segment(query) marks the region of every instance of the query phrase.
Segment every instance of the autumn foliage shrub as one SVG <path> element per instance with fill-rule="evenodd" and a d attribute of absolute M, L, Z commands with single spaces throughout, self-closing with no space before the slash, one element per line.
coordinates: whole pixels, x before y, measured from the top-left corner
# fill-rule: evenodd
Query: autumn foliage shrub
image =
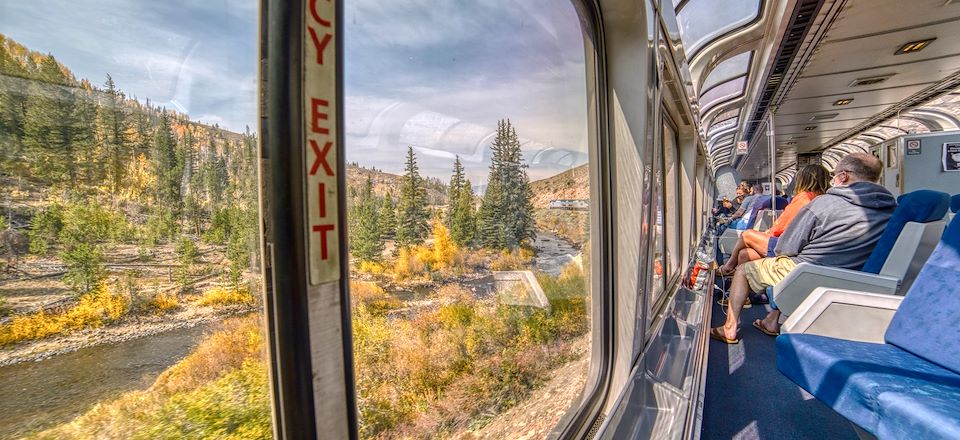
<path fill-rule="evenodd" d="M 196 304 L 202 306 L 210 306 L 245 305 L 251 306 L 256 304 L 257 298 L 246 289 L 239 289 L 220 287 L 216 287 L 206 291 L 196 300 Z"/>
<path fill-rule="evenodd" d="M 125 295 L 113 292 L 102 284 L 80 297 L 78 301 L 73 307 L 62 313 L 49 313 L 42 311 L 26 315 L 15 317 L 9 323 L 0 325 L 0 347 L 24 341 L 40 339 L 56 335 L 68 334 L 74 331 L 89 327 L 99 327 L 120 319 L 128 312 L 129 300 Z"/>
<path fill-rule="evenodd" d="M 438 306 L 422 311 L 409 319 L 399 319 L 372 312 L 361 304 L 353 313 L 353 333 L 361 436 L 365 438 L 425 438 L 464 429 L 482 413 L 503 411 L 520 401 L 535 387 L 547 380 L 550 370 L 569 360 L 571 355 L 565 343 L 588 332 L 586 293 L 582 270 L 571 264 L 557 278 L 542 274 L 538 276 L 551 303 L 551 311 L 526 307 L 514 307 L 476 299 L 464 286 L 448 285 L 439 288 L 431 297 Z"/>
<path fill-rule="evenodd" d="M 491 270 L 498 271 L 510 271 L 526 269 L 532 264 L 534 256 L 533 250 L 521 247 L 513 250 L 503 250 L 491 263 Z"/>
<path fill-rule="evenodd" d="M 149 389 L 129 392 L 112 401 L 99 404 L 73 421 L 35 435 L 39 439 L 90 438 L 178 439 L 183 438 L 253 439 L 269 439 L 272 432 L 267 369 L 264 360 L 264 339 L 258 314 L 225 321 L 220 329 L 201 342 L 195 351 L 160 375 Z"/>

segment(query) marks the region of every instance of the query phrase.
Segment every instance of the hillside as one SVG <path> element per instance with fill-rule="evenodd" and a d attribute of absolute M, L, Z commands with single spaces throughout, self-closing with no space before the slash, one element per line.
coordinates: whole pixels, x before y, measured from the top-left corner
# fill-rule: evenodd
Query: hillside
<path fill-rule="evenodd" d="M 347 184 L 349 189 L 359 192 L 363 187 L 368 177 L 371 177 L 373 182 L 373 191 L 376 196 L 382 197 L 388 193 L 391 193 L 395 199 L 399 197 L 403 176 L 387 173 L 380 170 L 372 169 L 354 164 L 347 164 Z M 424 180 L 427 191 L 427 203 L 431 205 L 442 205 L 446 204 L 446 185 L 436 179 L 427 178 Z"/>
<path fill-rule="evenodd" d="M 587 164 L 582 165 L 551 177 L 531 182 L 531 190 L 533 194 L 532 201 L 535 208 L 547 208 L 550 201 L 560 199 L 589 199 L 590 195 L 589 184 L 589 172 Z"/>

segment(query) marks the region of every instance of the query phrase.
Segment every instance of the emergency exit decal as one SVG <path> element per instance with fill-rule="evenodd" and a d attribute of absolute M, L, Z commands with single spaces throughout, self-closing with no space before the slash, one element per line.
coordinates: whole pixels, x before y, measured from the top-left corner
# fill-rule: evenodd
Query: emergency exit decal
<path fill-rule="evenodd" d="M 303 98 L 306 186 L 305 191 L 307 215 L 309 282 L 314 285 L 339 279 L 340 270 L 339 251 L 338 197 L 337 160 L 337 124 L 336 79 L 337 69 L 335 24 L 335 2 L 328 0 L 307 0 L 305 13 L 303 67 Z"/>

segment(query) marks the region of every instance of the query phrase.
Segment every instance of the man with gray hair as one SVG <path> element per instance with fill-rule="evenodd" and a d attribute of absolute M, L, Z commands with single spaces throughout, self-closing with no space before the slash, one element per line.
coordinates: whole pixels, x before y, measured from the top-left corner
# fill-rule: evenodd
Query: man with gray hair
<path fill-rule="evenodd" d="M 833 187 L 801 209 L 779 239 L 775 249 L 775 257 L 759 259 L 739 265 L 734 274 L 727 303 L 728 312 L 724 326 L 711 329 L 711 338 L 730 344 L 739 342 L 738 331 L 740 314 L 750 291 L 759 293 L 781 281 L 801 262 L 857 270 L 863 266 L 883 232 L 896 206 L 896 199 L 887 189 L 876 183 L 882 170 L 882 162 L 871 154 L 855 153 L 843 157 L 831 174 Z M 779 333 L 779 310 L 774 310 L 763 319 L 752 323 L 760 331 L 772 335 Z"/>

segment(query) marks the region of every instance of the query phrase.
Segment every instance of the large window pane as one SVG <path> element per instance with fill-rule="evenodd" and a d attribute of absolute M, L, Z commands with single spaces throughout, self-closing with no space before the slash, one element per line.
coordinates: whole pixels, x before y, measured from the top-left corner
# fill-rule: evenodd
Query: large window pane
<path fill-rule="evenodd" d="M 368 1 L 345 1 L 345 58 L 346 146 L 351 264 L 351 291 L 360 434 L 364 438 L 545 438 L 566 410 L 577 403 L 585 382 L 590 350 L 589 244 L 590 188 L 587 162 L 585 60 L 579 20 L 571 3 L 559 0 L 470 2 Z M 533 423 L 529 414 L 542 414 Z"/>
<path fill-rule="evenodd" d="M 9 438 L 37 432 L 43 438 L 112 438 L 134 436 L 169 438 L 266 438 L 272 433 L 263 333 L 258 226 L 257 82 L 258 2 L 251 0 L 211 3 L 176 0 L 167 2 L 78 0 L 70 2 L 3 2 L 0 6 L 0 133 L 0 234 L 8 252 L 0 278 L 0 406 L 0 437 Z"/>
<path fill-rule="evenodd" d="M 665 259 L 667 280 L 670 280 L 680 270 L 680 246 L 679 241 L 680 227 L 678 209 L 680 205 L 671 201 L 679 200 L 679 189 L 678 185 L 679 167 L 677 161 L 678 154 L 677 135 L 672 125 L 665 120 L 663 124 L 663 139 L 665 178 L 665 192 L 666 200 L 670 202 L 665 204 L 665 245 L 666 255 Z"/>
<path fill-rule="evenodd" d="M 714 86 L 739 76 L 745 75 L 749 69 L 750 60 L 752 52 L 746 52 L 737 55 L 726 60 L 717 65 L 709 74 L 700 89 L 702 91 L 707 91 Z"/>
<path fill-rule="evenodd" d="M 709 109 L 718 104 L 741 95 L 745 84 L 746 77 L 740 77 L 721 84 L 720 84 L 709 90 L 701 96 L 700 101 L 701 109 L 701 113 L 706 113 Z"/>
<path fill-rule="evenodd" d="M 702 47 L 713 39 L 722 35 L 731 30 L 751 22 L 757 15 L 759 11 L 760 0 L 726 0 L 720 3 L 715 0 L 690 0 L 680 11 L 677 18 L 680 28 L 682 42 L 688 57 L 692 56 Z"/>

